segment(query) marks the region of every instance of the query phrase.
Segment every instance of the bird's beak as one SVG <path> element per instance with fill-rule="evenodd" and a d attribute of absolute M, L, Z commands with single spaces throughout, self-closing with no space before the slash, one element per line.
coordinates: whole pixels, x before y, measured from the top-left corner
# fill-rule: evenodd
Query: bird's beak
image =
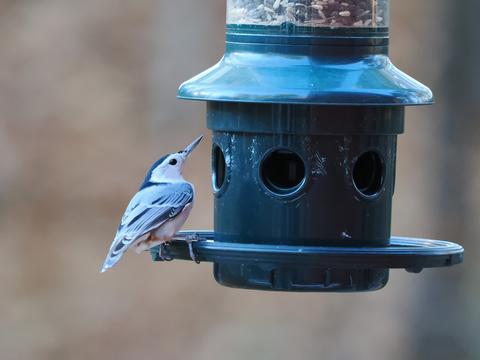
<path fill-rule="evenodd" d="M 201 141 L 203 138 L 203 134 L 196 139 L 189 145 L 183 150 L 181 152 L 186 158 L 196 147 Z"/>

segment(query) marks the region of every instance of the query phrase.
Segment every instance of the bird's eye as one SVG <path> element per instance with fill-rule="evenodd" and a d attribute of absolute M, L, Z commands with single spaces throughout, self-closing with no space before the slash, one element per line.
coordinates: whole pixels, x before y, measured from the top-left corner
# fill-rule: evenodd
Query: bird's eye
<path fill-rule="evenodd" d="M 175 159 L 171 159 L 169 162 L 170 165 L 176 165 L 177 164 L 177 160 Z"/>

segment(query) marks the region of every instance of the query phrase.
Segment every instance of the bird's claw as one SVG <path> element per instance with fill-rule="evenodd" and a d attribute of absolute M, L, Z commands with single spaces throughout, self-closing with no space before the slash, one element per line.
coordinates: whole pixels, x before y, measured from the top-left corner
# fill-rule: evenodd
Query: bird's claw
<path fill-rule="evenodd" d="M 193 234 L 188 234 L 185 239 L 188 245 L 190 258 L 195 262 L 195 263 L 200 264 L 200 263 L 199 259 L 198 261 L 193 251 L 193 249 L 192 242 L 197 241 L 199 241 L 200 238 L 198 234 L 196 233 L 191 233 Z"/>
<path fill-rule="evenodd" d="M 172 257 L 168 257 L 163 255 L 164 251 L 165 251 L 166 243 L 161 243 L 163 244 L 160 244 L 159 252 L 158 254 L 161 261 L 172 261 L 173 259 Z"/>
<path fill-rule="evenodd" d="M 199 259 L 198 261 L 193 251 L 192 241 L 187 241 L 188 246 L 189 250 L 189 253 L 190 257 L 195 263 L 200 264 L 200 263 Z"/>

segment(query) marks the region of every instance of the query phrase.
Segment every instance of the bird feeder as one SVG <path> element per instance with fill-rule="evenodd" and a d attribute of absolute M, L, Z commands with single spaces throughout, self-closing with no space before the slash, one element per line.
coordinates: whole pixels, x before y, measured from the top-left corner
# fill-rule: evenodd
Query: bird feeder
<path fill-rule="evenodd" d="M 199 261 L 213 261 L 215 278 L 222 285 L 253 289 L 296 291 L 360 291 L 377 290 L 386 285 L 390 268 L 403 268 L 415 273 L 426 267 L 439 267 L 460 263 L 463 258 L 463 247 L 444 241 L 391 237 L 391 213 L 395 184 L 397 136 L 404 132 L 404 111 L 406 106 L 432 104 L 432 93 L 428 88 L 397 69 L 389 59 L 388 0 L 227 0 L 226 53 L 218 64 L 181 85 L 179 98 L 207 101 L 207 126 L 213 131 L 212 180 L 214 199 L 214 231 L 197 233 L 200 240 L 193 246 Z M 166 250 L 173 258 L 188 258 L 186 245 L 174 241 Z M 159 249 L 152 249 L 155 259 Z"/>

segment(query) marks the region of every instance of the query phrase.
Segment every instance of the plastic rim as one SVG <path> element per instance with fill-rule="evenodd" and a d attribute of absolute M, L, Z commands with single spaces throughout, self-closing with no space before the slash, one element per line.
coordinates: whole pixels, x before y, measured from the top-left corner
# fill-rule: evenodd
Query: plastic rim
<path fill-rule="evenodd" d="M 463 262 L 464 249 L 460 245 L 447 241 L 401 237 L 392 237 L 388 247 L 301 247 L 281 245 L 268 245 L 229 243 L 214 241 L 214 231 L 181 231 L 178 237 L 164 248 L 164 256 L 176 259 L 190 260 L 187 243 L 182 238 L 197 236 L 198 240 L 193 242 L 193 251 L 198 261 L 215 262 L 268 263 L 322 267 L 341 269 L 376 269 L 402 268 L 413 272 L 417 272 L 424 268 L 450 266 Z M 154 261 L 159 261 L 159 247 L 154 247 L 150 251 Z"/>

